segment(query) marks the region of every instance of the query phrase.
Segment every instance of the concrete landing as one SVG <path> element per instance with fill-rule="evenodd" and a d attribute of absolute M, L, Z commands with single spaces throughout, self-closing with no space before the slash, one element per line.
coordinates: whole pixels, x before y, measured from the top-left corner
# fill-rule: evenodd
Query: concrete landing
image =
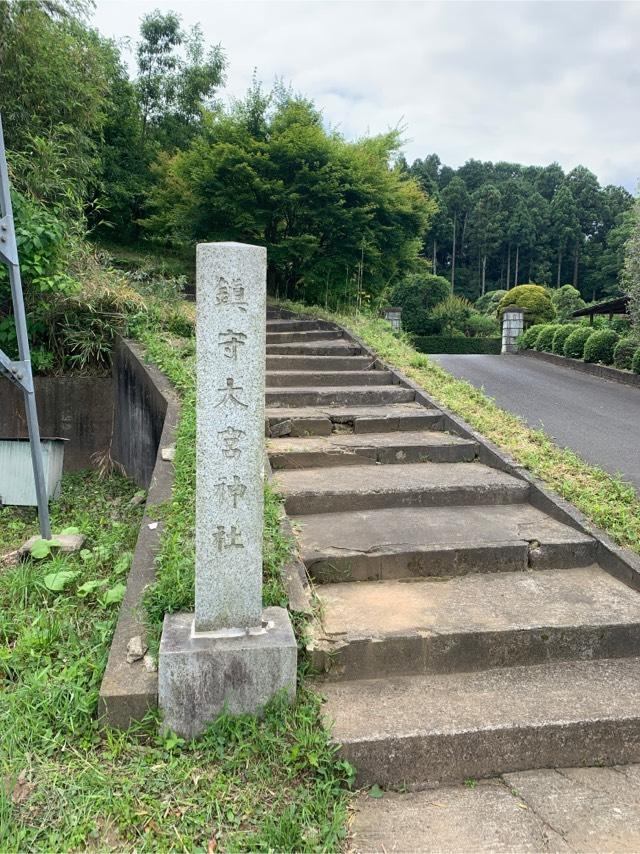
<path fill-rule="evenodd" d="M 417 783 L 424 785 L 456 782 L 535 768 L 594 765 L 611 765 L 640 761 L 640 661 L 637 657 L 612 660 L 554 662 L 549 664 L 440 675 L 405 676 L 382 679 L 324 682 L 317 687 L 326 699 L 325 711 L 327 719 L 334 722 L 333 737 L 342 747 L 342 755 L 357 768 L 359 784 L 397 787 Z"/>
<path fill-rule="evenodd" d="M 592 538 L 555 520 L 528 504 L 515 505 L 459 506 L 453 515 L 449 508 L 399 508 L 314 514 L 294 517 L 303 560 L 314 579 L 325 582 L 373 580 L 448 575 L 454 576 L 472 572 L 522 571 L 530 568 L 558 568 L 587 565 L 595 560 L 595 543 Z"/>
<path fill-rule="evenodd" d="M 479 463 L 449 464 L 414 463 L 389 466 L 351 466 L 278 471 L 274 475 L 274 480 L 284 496 L 287 512 L 293 515 L 331 511 L 361 510 L 388 507 L 447 506 L 479 504 L 512 504 L 526 501 L 529 493 L 528 483 Z"/>
<path fill-rule="evenodd" d="M 636 852 L 640 850 L 640 765 L 609 768 L 572 768 L 546 769 L 513 774 L 464 786 L 449 786 L 401 795 L 387 791 L 379 799 L 364 793 L 358 798 L 356 812 L 351 825 L 351 850 L 360 854 L 367 852 L 424 852 L 428 854 L 459 854 L 463 852 L 499 852 L 503 854 L 528 854 L 532 852 L 582 852 Z"/>
<path fill-rule="evenodd" d="M 392 581 L 321 585 L 316 588 L 321 614 L 314 626 L 310 648 L 315 668 L 349 680 L 425 672 L 437 673 L 541 663 L 553 659 L 593 659 L 640 655 L 640 596 L 596 566 L 555 571 L 547 570 L 516 573 L 472 574 L 451 579 L 422 579 L 411 582 Z"/>

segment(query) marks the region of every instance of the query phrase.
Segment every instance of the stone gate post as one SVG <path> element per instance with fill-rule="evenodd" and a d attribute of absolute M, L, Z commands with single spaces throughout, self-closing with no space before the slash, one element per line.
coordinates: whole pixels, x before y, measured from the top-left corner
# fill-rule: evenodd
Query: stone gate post
<path fill-rule="evenodd" d="M 502 328 L 502 343 L 501 354 L 518 353 L 518 347 L 516 341 L 519 335 L 523 332 L 524 326 L 524 313 L 522 309 L 514 306 L 510 306 L 505 311 L 503 315 Z"/>

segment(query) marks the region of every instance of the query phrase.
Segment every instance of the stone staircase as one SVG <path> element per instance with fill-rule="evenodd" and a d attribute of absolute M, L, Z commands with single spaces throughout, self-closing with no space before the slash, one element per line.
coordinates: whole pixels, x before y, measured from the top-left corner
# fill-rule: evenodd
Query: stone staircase
<path fill-rule="evenodd" d="M 267 323 L 267 446 L 276 486 L 282 492 L 319 605 L 308 646 L 333 731 L 345 757 L 356 767 L 359 784 L 403 788 L 456 782 L 534 768 L 614 764 L 640 761 L 640 596 L 597 565 L 597 540 L 531 506 L 528 481 L 478 462 L 478 443 L 443 431 L 442 412 L 422 406 L 392 372 L 377 368 L 375 358 L 329 322 L 284 318 L 272 311 Z"/>

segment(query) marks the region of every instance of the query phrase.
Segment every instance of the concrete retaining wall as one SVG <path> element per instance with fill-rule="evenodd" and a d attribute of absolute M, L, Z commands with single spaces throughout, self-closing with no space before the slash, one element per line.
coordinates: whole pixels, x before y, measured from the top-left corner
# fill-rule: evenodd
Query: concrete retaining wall
<path fill-rule="evenodd" d="M 146 634 L 141 606 L 145 588 L 155 580 L 155 559 L 164 526 L 157 507 L 171 499 L 174 477 L 173 463 L 162 459 L 162 449 L 174 445 L 179 412 L 177 396 L 167 378 L 154 366 L 145 364 L 143 349 L 133 342 L 120 340 L 117 345 L 114 363 L 117 409 L 115 450 L 135 481 L 148 488 L 147 502 L 127 582 L 126 594 L 122 603 L 99 696 L 98 713 L 103 722 L 112 727 L 125 728 L 142 719 L 148 710 L 157 706 L 157 673 L 143 659 L 127 663 L 127 649 L 131 638 L 139 637 L 146 646 Z"/>
<path fill-rule="evenodd" d="M 640 388 L 640 375 L 631 372 L 608 366 L 590 363 L 555 354 L 531 350 L 522 351 L 522 355 L 544 361 L 609 380 L 633 386 Z"/>
<path fill-rule="evenodd" d="M 35 377 L 36 398 L 41 436 L 49 438 L 63 438 L 69 440 L 65 447 L 64 470 L 75 471 L 95 465 L 90 458 L 96 453 L 103 453 L 109 446 L 113 425 L 113 383 L 110 377 L 71 376 L 67 377 Z M 0 438 L 21 438 L 28 436 L 23 395 L 20 390 L 4 378 L 0 378 Z"/>

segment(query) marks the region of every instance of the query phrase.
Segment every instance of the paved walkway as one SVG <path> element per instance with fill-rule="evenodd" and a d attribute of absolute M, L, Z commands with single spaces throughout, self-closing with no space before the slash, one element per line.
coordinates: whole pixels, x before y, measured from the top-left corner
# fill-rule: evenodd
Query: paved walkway
<path fill-rule="evenodd" d="M 628 386 L 522 356 L 464 355 L 432 355 L 432 359 L 453 375 L 467 380 L 493 398 L 499 406 L 522 417 L 533 428 L 542 428 L 559 444 L 573 449 L 589 462 L 600 466 L 612 474 L 620 474 L 640 491 L 640 454 L 637 449 L 640 432 L 640 389 Z"/>
<path fill-rule="evenodd" d="M 640 852 L 640 765 L 626 767 L 545 769 L 509 774 L 497 779 L 480 781 L 470 786 L 452 786 L 406 794 L 385 792 L 380 799 L 364 794 L 360 797 L 352 826 L 352 850 L 361 854 L 365 852 L 407 852 L 418 851 L 454 854 L 461 852 L 586 852 Z"/>

